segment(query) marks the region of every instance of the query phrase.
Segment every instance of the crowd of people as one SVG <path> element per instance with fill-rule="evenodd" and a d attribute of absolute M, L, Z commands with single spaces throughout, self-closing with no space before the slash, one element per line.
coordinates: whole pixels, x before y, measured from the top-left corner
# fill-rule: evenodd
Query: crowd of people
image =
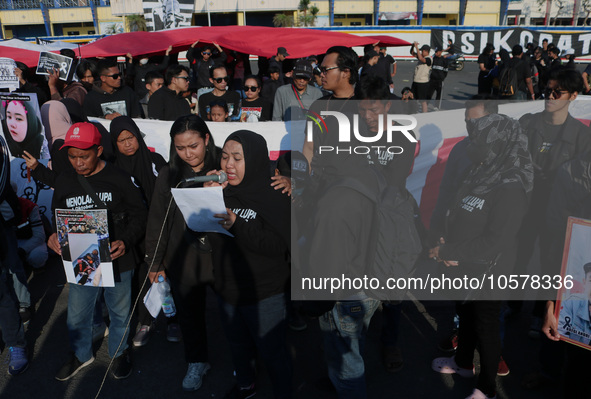
<path fill-rule="evenodd" d="M 436 93 L 439 99 L 448 64 L 442 49 L 412 43 L 411 53 L 418 59 L 412 88 L 403 87 L 401 102 L 393 93 L 397 62 L 378 46 L 367 46 L 362 61 L 350 47 L 334 46 L 321 56 L 297 60 L 287 68 L 288 48 L 280 47 L 267 63 L 261 60 L 257 76 L 251 73 L 247 54 L 227 53 L 218 45 L 197 47 L 198 40 L 188 49 L 189 68 L 171 61 L 171 47 L 157 64 L 145 56 L 135 65 L 130 54 L 125 69 L 112 59 L 81 60 L 67 83 L 50 74 L 46 93 L 26 80 L 26 66 L 18 65 L 23 92 L 39 92 L 43 123 L 50 144 L 51 168 L 38 161 L 40 154 L 20 151 L 34 179 L 54 189 L 52 209 L 108 209 L 110 253 L 116 276 L 113 288 L 69 284 L 67 324 L 71 353 L 54 378 L 66 382 L 94 361 L 93 339 L 107 335 L 114 379 L 125 379 L 133 372 L 132 349 L 148 344 L 155 320 L 142 303 L 137 309 L 139 323 L 133 334 L 127 328 L 135 295 L 145 296 L 150 284 L 162 278 L 171 284 L 177 315 L 167 319 L 167 339 L 183 342 L 187 371 L 181 386 L 186 391 L 198 390 L 210 368 L 206 318 L 206 293 L 209 286 L 216 292 L 219 312 L 232 357 L 236 383 L 227 398 L 253 398 L 257 393 L 256 359 L 265 361 L 275 398 L 289 398 L 293 395 L 292 366 L 287 344 L 287 329 L 304 330 L 311 316 L 318 317 L 329 378 L 339 398 L 367 398 L 363 352 L 372 315 L 382 306 L 383 363 L 389 372 L 397 372 L 404 365 L 398 341 L 401 301 L 382 303 L 362 290 L 352 290 L 339 300 L 299 304 L 290 299 L 290 270 L 303 267 L 328 277 L 363 270 L 372 249 L 372 233 L 377 203 L 354 185 L 361 182 L 371 193 L 380 193 L 382 182 L 407 200 L 406 180 L 413 166 L 416 143 L 404 137 L 395 144 L 404 150 L 398 155 L 381 152 L 379 146 L 364 155 L 324 153 L 319 148 L 338 145 L 338 138 L 315 127 L 300 153 L 293 151 L 273 165 L 264 137 L 250 130 L 238 128 L 218 147 L 205 121 L 261 122 L 271 120 L 298 120 L 327 110 L 361 117 L 359 129 L 368 135 L 382 132 L 390 113 L 428 112 L 426 101 Z M 492 264 L 505 274 L 526 267 L 539 238 L 543 268 L 556 269 L 562 254 L 566 216 L 591 217 L 589 165 L 591 161 L 591 129 L 570 115 L 569 103 L 588 90 L 589 67 L 583 76 L 571 67 L 551 60 L 560 51 L 545 42 L 544 48 L 514 46 L 511 59 L 506 51 L 497 62 L 493 48 L 487 45 L 479 59 L 478 95 L 465 104 L 465 120 L 468 136 L 454 147 L 448 161 L 428 234 L 422 239 L 425 255 L 458 274 L 475 274 Z M 26 219 L 34 229 L 42 226 L 34 205 L 19 203 L 9 181 L 9 147 L 0 136 L 0 222 L 1 236 L 0 325 L 9 354 L 9 374 L 24 373 L 29 363 L 24 332 L 31 306 L 23 263 L 39 269 L 48 257 L 45 242 L 34 246 L 45 248 L 45 253 L 35 253 L 17 241 L 17 230 Z M 481 368 L 471 399 L 496 398 L 496 376 L 502 374 L 502 300 L 471 300 L 458 303 L 459 326 L 446 345 L 456 356 L 433 359 L 433 371 L 474 377 L 473 352 L 479 349 Z M 191 231 L 173 197 L 172 188 L 222 186 L 226 212 L 214 215 L 228 234 Z M 146 146 L 142 133 L 132 118 L 171 120 L 169 162 Z M 566 392 L 583 392 L 590 353 L 568 345 Z M 515 120 L 499 113 L 495 93 L 505 99 L 544 98 L 544 111 Z M 552 301 L 535 305 L 534 333 L 544 332 L 552 341 L 558 339 Z M 509 97 L 500 92 L 507 69 L 515 69 L 520 88 Z M 61 229 L 46 228 L 48 249 L 62 256 Z M 192 178 L 223 173 L 228 181 L 196 183 Z M 292 192 L 291 167 L 295 161 L 304 175 Z M 99 117 L 111 120 L 110 131 L 86 118 Z M 563 186 L 575 182 L 580 186 L 575 199 Z M 327 132 L 339 131 L 335 120 L 326 119 Z M 307 252 L 291 246 L 306 237 Z M 108 309 L 108 330 L 102 318 L 103 308 Z M 533 65 L 541 76 L 533 85 Z M 518 312 L 522 303 L 512 303 L 509 309 Z M 549 356 L 544 346 L 540 357 Z M 408 229 L 418 228 L 412 220 Z"/>

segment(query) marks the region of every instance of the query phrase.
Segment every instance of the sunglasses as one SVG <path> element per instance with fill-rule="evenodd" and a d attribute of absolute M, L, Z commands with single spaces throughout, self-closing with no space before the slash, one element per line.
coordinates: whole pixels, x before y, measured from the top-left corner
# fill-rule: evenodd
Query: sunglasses
<path fill-rule="evenodd" d="M 211 55 L 211 52 L 202 52 L 202 55 Z"/>
<path fill-rule="evenodd" d="M 328 71 L 339 68 L 338 66 L 328 67 L 321 66 L 317 68 L 319 69 L 321 74 L 326 74 Z"/>
<path fill-rule="evenodd" d="M 550 98 L 551 94 L 555 99 L 561 98 L 560 97 L 564 94 L 569 92 L 567 91 L 556 89 L 552 89 L 548 88 L 544 91 L 545 97 L 546 98 Z"/>
<path fill-rule="evenodd" d="M 212 78 L 213 80 L 219 84 L 220 83 L 223 81 L 225 81 L 227 83 L 229 81 L 229 77 L 227 76 L 219 78 Z"/>
<path fill-rule="evenodd" d="M 252 92 L 256 92 L 258 89 L 258 87 L 256 86 L 244 86 L 244 88 L 245 92 L 252 91 Z"/>
<path fill-rule="evenodd" d="M 175 78 L 179 79 L 183 79 L 187 81 L 188 81 L 191 79 L 187 76 L 176 76 Z"/>
<path fill-rule="evenodd" d="M 107 75 L 103 75 L 101 76 L 109 77 L 116 80 L 120 78 L 123 75 L 120 73 L 115 73 L 117 74 Z"/>

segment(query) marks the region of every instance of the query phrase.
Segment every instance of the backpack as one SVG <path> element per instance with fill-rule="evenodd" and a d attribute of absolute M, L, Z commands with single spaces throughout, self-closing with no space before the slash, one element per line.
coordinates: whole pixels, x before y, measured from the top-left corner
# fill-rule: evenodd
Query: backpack
<path fill-rule="evenodd" d="M 420 219 L 419 209 L 415 199 L 408 190 L 387 184 L 382 174 L 373 168 L 376 175 L 379 189 L 376 193 L 357 180 L 345 178 L 338 182 L 334 186 L 351 188 L 371 200 L 376 205 L 373 220 L 374 229 L 370 238 L 365 273 L 368 278 L 378 278 L 384 288 L 389 278 L 407 278 L 413 275 L 415 268 L 415 263 L 423 250 L 421 235 L 425 230 Z M 404 299 L 407 289 L 397 290 L 381 289 L 381 287 L 374 289 L 369 288 L 364 291 L 371 298 L 383 301 L 398 301 Z"/>
<path fill-rule="evenodd" d="M 517 74 L 513 65 L 506 65 L 502 70 L 499 77 L 499 95 L 505 97 L 512 96 L 517 93 L 518 87 L 518 83 Z"/>

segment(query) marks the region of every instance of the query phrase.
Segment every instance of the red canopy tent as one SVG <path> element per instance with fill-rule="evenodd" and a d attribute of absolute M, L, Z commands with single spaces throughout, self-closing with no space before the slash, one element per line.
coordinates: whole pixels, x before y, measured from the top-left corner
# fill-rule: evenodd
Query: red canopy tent
<path fill-rule="evenodd" d="M 411 44 L 403 40 L 387 36 L 360 36 L 344 33 L 311 29 L 289 28 L 278 28 L 251 26 L 218 26 L 214 27 L 196 27 L 182 28 L 153 32 L 131 32 L 106 37 L 81 47 L 80 51 L 83 58 L 92 57 L 102 57 L 124 55 L 130 52 L 133 56 L 163 54 L 170 44 L 176 52 L 185 50 L 197 40 L 206 43 L 216 43 L 225 48 L 248 54 L 270 57 L 275 55 L 277 47 L 285 47 L 290 54 L 288 58 L 300 58 L 315 54 L 324 54 L 331 46 L 340 45 L 350 47 L 376 43 L 378 37 L 381 44 L 386 42 L 388 46 L 405 46 Z"/>
<path fill-rule="evenodd" d="M 409 46 L 412 44 L 404 40 L 395 37 L 384 35 L 373 35 L 369 36 L 361 36 L 365 38 L 370 38 L 375 41 L 372 43 L 378 43 L 380 47 L 388 47 L 405 46 Z"/>

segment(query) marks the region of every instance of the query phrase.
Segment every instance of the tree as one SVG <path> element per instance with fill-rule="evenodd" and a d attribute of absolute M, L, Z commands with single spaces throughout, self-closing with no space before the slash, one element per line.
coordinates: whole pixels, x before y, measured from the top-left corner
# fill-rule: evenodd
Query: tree
<path fill-rule="evenodd" d="M 557 13 L 556 14 L 553 25 L 556 26 L 557 21 L 560 14 L 563 8 L 565 8 L 566 4 L 566 0 L 554 0 L 555 3 L 557 3 L 558 9 Z"/>
<path fill-rule="evenodd" d="M 146 21 L 143 15 L 130 15 L 126 17 L 127 19 L 128 24 L 130 32 L 141 31 L 147 31 L 147 26 Z"/>
<path fill-rule="evenodd" d="M 307 26 L 307 12 L 310 4 L 310 0 L 300 0 L 298 7 L 298 10 L 303 12 L 304 14 L 303 18 L 304 26 Z M 301 17 L 300 20 L 302 20 Z"/>
<path fill-rule="evenodd" d="M 291 27 L 294 25 L 294 21 L 292 16 L 284 14 L 280 13 L 282 14 L 275 14 L 273 18 L 273 23 L 275 27 Z"/>

